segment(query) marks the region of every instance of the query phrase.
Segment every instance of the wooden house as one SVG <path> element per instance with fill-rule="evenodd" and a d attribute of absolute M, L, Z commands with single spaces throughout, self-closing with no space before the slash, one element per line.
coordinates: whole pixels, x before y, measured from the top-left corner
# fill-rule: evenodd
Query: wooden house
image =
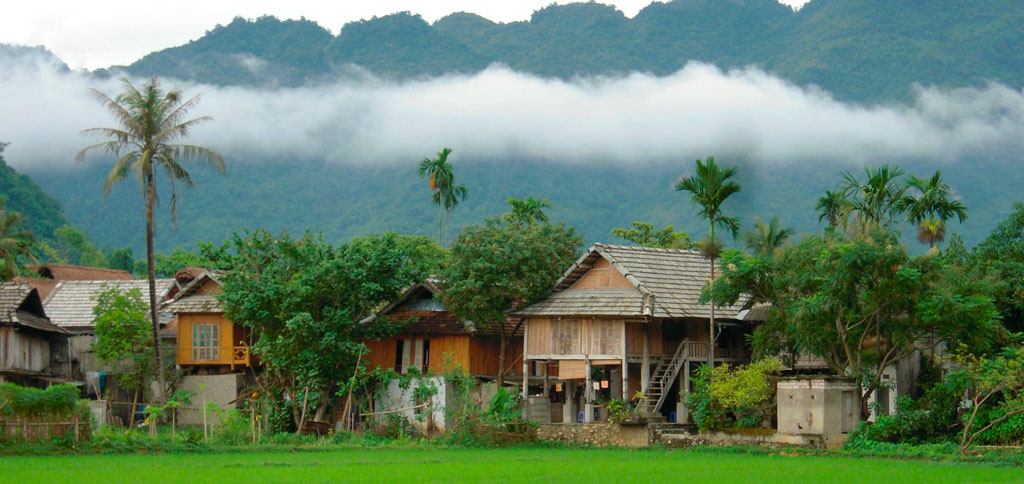
<path fill-rule="evenodd" d="M 44 387 L 53 382 L 69 381 L 70 358 L 67 331 L 51 323 L 47 317 L 37 290 L 22 282 L 0 283 L 0 382 L 12 382 L 27 386 Z"/>
<path fill-rule="evenodd" d="M 540 387 L 524 382 L 524 396 L 533 404 L 544 405 L 548 401 L 563 402 L 562 421 L 589 421 L 607 416 L 599 409 L 610 399 L 630 398 L 638 391 L 642 392 L 648 413 L 671 417 L 678 412 L 678 421 L 686 421 L 686 411 L 679 398 L 680 389 L 689 392 L 691 371 L 709 361 L 709 340 L 714 346 L 714 362 L 748 362 L 750 354 L 745 338 L 758 315 L 742 308 L 743 300 L 734 306 L 716 308 L 716 327 L 714 337 L 709 337 L 710 305 L 699 303 L 699 295 L 710 279 L 710 261 L 697 251 L 595 244 L 558 280 L 549 298 L 516 312 L 526 318 L 524 341 L 523 368 L 546 376 L 547 383 Z M 529 411 L 531 418 L 546 420 L 545 411 Z M 557 411 L 552 409 L 551 420 L 558 419 Z"/>
<path fill-rule="evenodd" d="M 108 280 L 59 280 L 53 290 L 43 301 L 45 310 L 52 323 L 69 332 L 69 339 L 73 361 L 73 374 L 75 379 L 82 380 L 88 373 L 100 371 L 112 372 L 113 368 L 101 365 L 92 349 L 95 338 L 94 310 L 99 293 L 112 288 L 125 292 L 135 289 L 139 290 L 143 296 L 142 300 L 148 306 L 148 279 L 110 279 Z M 178 287 L 173 279 L 157 279 L 156 284 L 158 301 L 162 301 L 174 293 Z M 160 324 L 165 327 L 170 321 L 169 315 L 160 314 Z"/>
<path fill-rule="evenodd" d="M 163 305 L 162 310 L 175 316 L 170 326 L 176 333 L 177 348 L 176 353 L 176 363 L 183 368 L 192 368 L 203 374 L 225 373 L 252 366 L 248 337 L 245 327 L 227 319 L 217 295 L 222 292 L 221 273 L 204 270 L 196 275 L 179 290 L 177 294 Z M 180 277 L 179 283 L 188 278 Z"/>
<path fill-rule="evenodd" d="M 450 416 L 448 406 L 459 404 L 445 383 L 443 375 L 451 370 L 460 369 L 468 373 L 477 384 L 472 390 L 471 398 L 483 405 L 488 404 L 496 389 L 495 385 L 483 384 L 495 380 L 502 370 L 509 382 L 517 382 L 521 367 L 522 343 L 521 325 L 507 320 L 505 330 L 512 335 L 507 343 L 504 370 L 499 363 L 501 351 L 499 328 L 480 326 L 471 321 L 461 320 L 449 311 L 438 297 L 440 289 L 438 280 L 430 280 L 408 287 L 399 299 L 386 306 L 375 315 L 363 320 L 362 324 L 396 324 L 399 328 L 396 335 L 385 338 L 364 340 L 369 352 L 363 357 L 369 368 L 390 368 L 401 374 L 408 374 L 412 368 L 418 369 L 424 378 L 403 389 L 395 380 L 374 394 L 374 411 L 385 414 L 398 413 L 411 424 L 429 432 L 433 430 L 445 431 Z M 437 394 L 428 402 L 417 401 L 414 395 L 416 386 L 422 383 L 436 386 Z"/>
<path fill-rule="evenodd" d="M 370 318 L 363 320 L 363 324 L 373 324 L 384 319 L 400 328 L 395 336 L 363 341 L 369 351 L 365 358 L 369 367 L 392 368 L 399 373 L 406 374 L 411 366 L 426 374 L 442 374 L 449 362 L 456 368 L 460 368 L 476 378 L 485 379 L 495 379 L 500 371 L 499 366 L 500 343 L 499 328 L 479 327 L 471 321 L 460 320 L 447 310 L 441 300 L 436 297 L 440 291 L 437 280 L 414 284 L 404 291 L 401 297 Z M 507 343 L 504 373 L 508 378 L 520 375 L 522 347 L 522 334 L 521 329 Z M 515 323 L 505 323 L 512 325 L 505 330 L 512 332 Z"/>

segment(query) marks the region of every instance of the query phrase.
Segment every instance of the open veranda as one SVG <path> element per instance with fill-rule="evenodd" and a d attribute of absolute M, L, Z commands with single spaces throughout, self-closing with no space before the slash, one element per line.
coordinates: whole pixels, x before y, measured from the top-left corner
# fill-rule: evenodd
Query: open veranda
<path fill-rule="evenodd" d="M 818 482 L 869 482 L 878 483 L 947 482 L 951 483 L 1024 482 L 1024 470 L 1017 466 L 962 462 L 799 455 L 784 452 L 752 453 L 725 449 L 681 450 L 650 449 L 646 450 L 557 448 L 470 449 L 460 448 L 348 448 L 323 450 L 232 451 L 220 453 L 185 453 L 0 457 L 0 474 L 3 482 L 73 482 L 77 483 L 158 482 L 232 483 L 273 482 L 547 482 L 627 483 L 658 478 L 662 482 L 756 482 L 771 483 Z"/>

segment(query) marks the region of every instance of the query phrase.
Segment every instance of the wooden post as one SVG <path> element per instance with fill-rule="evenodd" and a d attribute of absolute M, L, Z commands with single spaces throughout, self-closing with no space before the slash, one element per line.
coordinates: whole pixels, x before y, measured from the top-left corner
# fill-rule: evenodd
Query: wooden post
<path fill-rule="evenodd" d="M 621 389 L 622 393 L 621 397 L 624 403 L 628 403 L 630 400 L 630 393 L 628 383 L 628 355 L 627 328 L 628 324 L 624 321 L 622 323 L 623 328 L 622 333 L 622 368 L 621 372 L 622 376 L 622 384 Z"/>
<path fill-rule="evenodd" d="M 549 369 L 550 359 L 545 359 L 543 365 L 543 374 L 544 378 L 543 389 L 543 397 L 550 397 L 549 386 Z"/>
<path fill-rule="evenodd" d="M 74 434 L 73 438 L 74 442 L 78 442 L 79 440 L 79 420 L 77 416 L 76 416 L 73 421 L 74 425 Z"/>
<path fill-rule="evenodd" d="M 529 320 L 527 320 L 527 324 L 524 326 L 523 370 L 522 396 L 524 408 L 525 409 L 527 404 L 528 394 L 529 365 L 529 361 L 527 357 L 528 340 L 529 332 Z"/>
<path fill-rule="evenodd" d="M 589 355 L 585 355 L 585 376 L 584 423 L 588 423 L 592 422 L 593 416 L 593 407 L 592 402 L 593 388 L 592 390 L 591 365 Z"/>
<path fill-rule="evenodd" d="M 686 359 L 684 363 L 682 379 L 681 397 L 683 398 L 683 413 L 677 413 L 677 423 L 687 423 L 689 415 L 689 410 L 687 405 L 685 402 L 690 390 L 690 360 Z"/>
<path fill-rule="evenodd" d="M 641 383 L 642 391 L 647 392 L 649 387 L 650 371 L 650 362 L 649 333 L 650 323 L 646 321 L 643 324 L 643 344 L 642 346 L 643 350 L 641 376 Z"/>

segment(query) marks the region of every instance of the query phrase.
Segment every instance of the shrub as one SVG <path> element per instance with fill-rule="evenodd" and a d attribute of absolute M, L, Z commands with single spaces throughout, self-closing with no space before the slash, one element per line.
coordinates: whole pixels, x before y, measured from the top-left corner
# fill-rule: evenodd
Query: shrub
<path fill-rule="evenodd" d="M 87 420 L 89 416 L 88 404 L 79 398 L 79 392 L 76 386 L 72 384 L 66 384 L 54 385 L 44 390 L 21 386 L 11 383 L 0 383 L 0 418 L 55 419 L 63 419 L 76 417 Z"/>
<path fill-rule="evenodd" d="M 711 370 L 708 366 L 699 366 L 693 379 L 694 390 L 687 395 L 687 404 L 699 430 L 704 431 L 735 426 L 752 427 L 771 417 L 774 407 L 774 386 L 769 377 L 781 371 L 781 362 L 775 358 L 766 358 L 745 366 L 722 365 Z"/>

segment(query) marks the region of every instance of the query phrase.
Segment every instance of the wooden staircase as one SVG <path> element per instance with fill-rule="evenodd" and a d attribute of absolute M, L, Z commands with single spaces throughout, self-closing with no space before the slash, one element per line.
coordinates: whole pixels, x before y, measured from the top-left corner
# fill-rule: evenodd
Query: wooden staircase
<path fill-rule="evenodd" d="M 643 390 L 645 408 L 649 416 L 657 415 L 664 403 L 667 394 L 689 355 L 687 349 L 689 345 L 684 343 L 680 344 L 672 358 L 660 360 L 648 382 L 648 386 Z"/>

